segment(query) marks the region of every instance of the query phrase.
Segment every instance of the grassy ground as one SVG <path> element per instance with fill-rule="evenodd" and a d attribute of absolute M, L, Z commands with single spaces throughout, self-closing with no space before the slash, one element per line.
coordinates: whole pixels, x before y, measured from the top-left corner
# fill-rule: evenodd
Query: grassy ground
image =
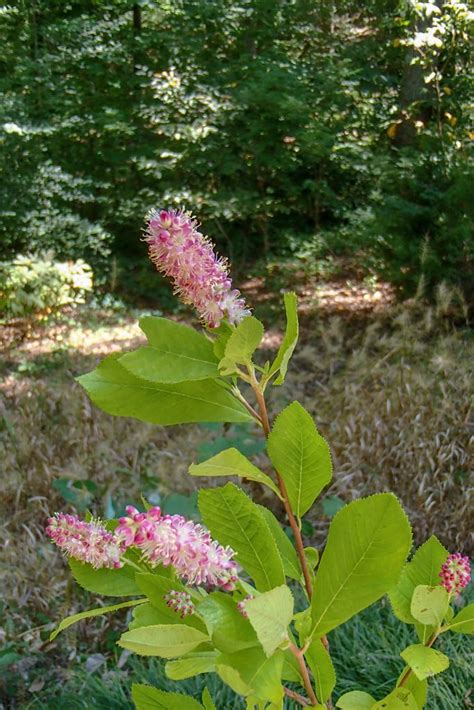
<path fill-rule="evenodd" d="M 122 654 L 117 670 L 115 641 L 124 625 L 124 615 L 83 624 L 48 643 L 49 633 L 56 619 L 97 603 L 92 596 L 73 587 L 60 556 L 44 539 L 43 529 L 46 516 L 56 509 L 92 510 L 102 516 L 118 515 L 126 503 L 139 501 L 141 493 L 171 510 L 193 511 L 195 482 L 186 474 L 189 463 L 230 445 L 237 445 L 265 467 L 262 445 L 254 446 L 251 432 L 242 427 L 179 427 L 167 429 L 107 416 L 93 408 L 74 381 L 74 376 L 90 369 L 106 352 L 134 346 L 141 339 L 135 322 L 138 314 L 88 309 L 6 351 L 3 366 L 0 443 L 2 474 L 1 520 L 3 544 L 0 553 L 2 599 L 1 604 L 0 698 L 7 708 L 130 708 L 128 685 L 136 679 L 163 686 L 163 674 L 159 663 L 142 664 Z M 400 497 L 412 521 L 418 543 L 434 531 L 448 547 L 468 553 L 472 511 L 469 496 L 469 466 L 473 437 L 469 392 L 474 366 L 474 345 L 469 329 L 451 326 L 452 299 L 441 291 L 436 308 L 427 308 L 416 302 L 400 307 L 391 305 L 391 293 L 384 287 L 345 280 L 315 284 L 306 278 L 301 286 L 302 336 L 287 386 L 273 390 L 273 410 L 298 397 L 314 415 L 320 429 L 331 444 L 334 460 L 334 483 L 323 502 L 313 509 L 304 530 L 314 544 L 322 544 L 333 507 L 354 497 L 377 490 L 394 490 Z M 404 633 L 383 607 L 375 607 L 334 634 L 333 649 L 344 679 L 340 691 L 364 685 L 379 693 L 400 668 L 398 655 Z M 456 641 L 453 667 L 436 682 L 429 708 L 468 708 L 468 664 Z M 270 351 L 279 346 L 279 325 L 275 318 L 275 300 L 261 296 L 266 285 L 261 277 L 248 280 L 245 291 L 257 305 L 256 312 L 271 325 L 265 344 Z M 274 291 L 285 285 L 285 274 L 270 272 L 270 285 Z M 221 698 L 217 707 L 240 707 L 233 700 Z M 212 693 L 223 693 L 213 680 Z"/>

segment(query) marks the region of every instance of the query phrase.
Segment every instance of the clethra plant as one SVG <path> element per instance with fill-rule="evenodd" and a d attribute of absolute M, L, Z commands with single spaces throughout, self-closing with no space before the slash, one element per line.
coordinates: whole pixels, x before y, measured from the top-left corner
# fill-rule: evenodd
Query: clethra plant
<path fill-rule="evenodd" d="M 271 423 L 265 397 L 270 386 L 282 386 L 298 336 L 296 294 L 285 293 L 286 331 L 274 360 L 256 364 L 253 358 L 265 335 L 262 323 L 251 315 L 238 291 L 233 290 L 226 261 L 216 257 L 211 243 L 198 230 L 196 222 L 185 213 L 170 210 L 151 213 L 146 234 L 150 256 L 159 270 L 173 279 L 176 292 L 200 313 L 202 331 L 163 318 L 146 316 L 139 323 L 149 342 L 133 352 L 111 354 L 92 372 L 78 378 L 94 403 L 106 412 L 164 425 L 198 422 L 249 422 L 264 434 L 273 474 L 261 470 L 233 447 L 189 468 L 190 475 L 210 479 L 232 478 L 268 489 L 276 498 L 291 529 L 291 538 L 271 510 L 251 500 L 243 488 L 233 482 L 201 489 L 199 495 L 200 524 L 178 515 L 167 515 L 143 501 L 143 512 L 129 505 L 123 518 L 103 522 L 61 513 L 49 520 L 47 534 L 68 556 L 73 576 L 85 589 L 98 594 L 132 599 L 86 611 L 63 620 L 51 637 L 79 620 L 133 606 L 133 617 L 118 645 L 140 655 L 165 658 L 168 678 L 178 680 L 205 673 L 215 673 L 253 708 L 278 710 L 287 698 L 304 707 L 350 710 L 416 710 L 427 705 L 427 679 L 449 667 L 449 658 L 433 647 L 439 635 L 449 632 L 473 633 L 474 605 L 465 606 L 455 615 L 451 603 L 470 581 L 469 561 L 458 553 L 450 554 L 434 535 L 407 560 L 413 541 L 410 525 L 397 497 L 387 492 L 349 502 L 333 517 L 323 554 L 302 542 L 302 519 L 332 478 L 330 450 L 307 411 L 294 400 Z M 399 621 L 412 625 L 416 641 L 401 653 L 400 674 L 390 693 L 379 699 L 358 688 L 334 700 L 335 676 L 328 633 L 386 594 Z M 207 688 L 200 699 L 136 684 L 131 691 L 137 709 L 208 710 L 216 707 Z"/>

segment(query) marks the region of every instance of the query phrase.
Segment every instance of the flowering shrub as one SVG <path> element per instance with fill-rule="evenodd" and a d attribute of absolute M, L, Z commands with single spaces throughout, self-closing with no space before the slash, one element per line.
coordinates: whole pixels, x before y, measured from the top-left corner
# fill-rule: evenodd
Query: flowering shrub
<path fill-rule="evenodd" d="M 188 469 L 192 476 L 207 478 L 231 477 L 263 486 L 278 498 L 292 532 L 292 542 L 271 510 L 252 501 L 241 487 L 231 482 L 199 491 L 200 525 L 177 515 L 162 515 L 160 509 L 145 504 L 142 513 L 130 505 L 118 521 L 81 520 L 61 513 L 50 519 L 46 532 L 67 555 L 76 581 L 92 593 L 133 599 L 81 613 L 62 621 L 51 637 L 77 620 L 133 606 L 133 617 L 118 645 L 140 655 L 167 658 L 166 673 L 173 681 L 212 671 L 246 700 L 247 708 L 282 708 L 286 696 L 303 707 L 334 708 L 332 697 L 336 680 L 327 634 L 387 593 L 395 616 L 413 627 L 419 641 L 401 652 L 400 675 L 392 690 L 380 700 L 357 688 L 336 699 L 335 706 L 344 710 L 423 708 L 427 701 L 427 678 L 448 668 L 449 658 L 432 647 L 441 633 L 473 633 L 474 605 L 466 606 L 456 614 L 450 604 L 470 581 L 469 561 L 458 553 L 450 554 L 434 535 L 407 560 L 412 544 L 411 527 L 395 495 L 383 493 L 356 500 L 343 507 L 333 518 L 323 554 L 303 543 L 300 522 L 332 478 L 331 452 L 307 411 L 296 401 L 289 404 L 271 424 L 266 403 L 267 388 L 283 384 L 298 335 L 296 294 L 284 294 L 287 328 L 274 361 L 256 365 L 253 358 L 264 336 L 263 326 L 249 311 L 239 293 L 232 289 L 226 263 L 216 256 L 209 241 L 199 233 L 195 222 L 183 212 L 152 212 L 146 237 L 156 267 L 171 277 L 182 299 L 195 305 L 205 328 L 202 332 L 163 318 L 145 317 L 140 323 L 149 343 L 130 353 L 109 355 L 93 372 L 78 378 L 95 404 L 110 414 L 133 417 L 163 425 L 197 422 L 253 422 L 264 434 L 273 475 L 259 469 L 234 447 Z M 164 708 L 190 710 L 216 708 L 207 688 L 201 700 L 136 684 L 131 691 L 137 709 Z"/>

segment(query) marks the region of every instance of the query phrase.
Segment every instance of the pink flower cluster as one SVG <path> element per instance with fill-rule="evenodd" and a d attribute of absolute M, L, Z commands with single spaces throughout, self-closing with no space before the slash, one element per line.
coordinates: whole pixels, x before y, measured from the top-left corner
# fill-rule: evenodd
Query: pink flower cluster
<path fill-rule="evenodd" d="M 57 513 L 55 517 L 49 518 L 46 531 L 52 540 L 69 556 L 91 565 L 95 568 L 120 568 L 122 564 L 120 557 L 125 548 L 114 535 L 106 530 L 98 520 L 92 520 L 88 522 L 82 521 L 75 516 L 61 513 Z"/>
<path fill-rule="evenodd" d="M 119 524 L 115 533 L 120 542 L 127 547 L 132 545 L 138 548 L 149 563 L 154 564 L 172 565 L 180 576 L 190 584 L 219 586 L 227 590 L 232 590 L 237 579 L 237 565 L 232 559 L 234 553 L 232 549 L 223 547 L 211 539 L 209 532 L 203 527 L 178 515 L 168 515 L 162 516 L 159 507 L 152 508 L 144 514 L 131 506 L 127 506 L 127 516 L 119 519 Z"/>
<path fill-rule="evenodd" d="M 168 607 L 172 608 L 177 613 L 183 618 L 188 615 L 194 614 L 195 610 L 194 602 L 193 604 L 190 594 L 184 591 L 172 590 L 167 594 L 163 596 Z"/>
<path fill-rule="evenodd" d="M 469 558 L 458 553 L 455 553 L 448 556 L 446 561 L 441 568 L 440 576 L 442 585 L 449 593 L 453 592 L 458 594 L 471 582 L 471 570 Z"/>
<path fill-rule="evenodd" d="M 232 590 L 237 580 L 237 565 L 232 559 L 235 553 L 230 547 L 224 548 L 211 538 L 210 533 L 202 526 L 177 515 L 161 515 L 160 509 L 156 507 L 143 514 L 131 505 L 126 508 L 127 516 L 121 518 L 114 533 L 109 533 L 98 520 L 85 522 L 72 515 L 60 513 L 49 519 L 46 531 L 52 540 L 69 556 L 98 568 L 120 568 L 123 564 L 121 558 L 128 548 L 133 546 L 142 552 L 143 557 L 152 565 L 172 565 L 180 576 L 190 584 L 219 586 L 226 590 Z"/>
<path fill-rule="evenodd" d="M 169 210 L 155 210 L 150 214 L 145 239 L 149 246 L 149 256 L 159 271 L 174 281 L 175 291 L 185 303 L 193 305 L 206 325 L 210 327 L 218 327 L 224 317 L 232 324 L 236 324 L 250 314 L 239 291 L 232 288 L 232 283 L 228 273 L 228 265 L 226 260 L 217 256 L 209 239 L 198 231 L 196 221 L 183 211 Z"/>

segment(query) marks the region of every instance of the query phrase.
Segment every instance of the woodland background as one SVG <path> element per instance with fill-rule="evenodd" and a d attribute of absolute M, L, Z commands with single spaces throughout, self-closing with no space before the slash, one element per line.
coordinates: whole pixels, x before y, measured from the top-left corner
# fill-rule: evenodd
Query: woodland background
<path fill-rule="evenodd" d="M 473 16 L 464 2 L 393 0 L 149 0 L 18 0 L 0 7 L 0 302 L 3 350 L 0 413 L 1 494 L 0 499 L 0 708 L 131 709 L 129 689 L 132 679 L 170 688 L 159 662 L 140 663 L 114 646 L 125 617 L 105 618 L 73 627 L 49 644 L 49 633 L 61 617 L 101 602 L 73 585 L 61 557 L 44 538 L 44 519 L 56 509 L 114 517 L 142 494 L 168 511 L 196 516 L 194 482 L 186 475 L 189 464 L 233 445 L 264 467 L 263 447 L 245 427 L 181 427 L 171 430 L 107 416 L 93 408 L 73 380 L 106 353 L 141 342 L 136 319 L 145 312 L 196 322 L 150 265 L 141 236 L 146 212 L 154 206 L 187 207 L 232 263 L 233 280 L 268 327 L 265 347 L 275 351 L 281 336 L 281 290 L 294 289 L 299 295 L 302 334 L 289 383 L 275 394 L 275 410 L 296 397 L 312 412 L 334 455 L 335 483 L 305 521 L 305 539 L 322 546 L 331 515 L 349 499 L 379 490 L 395 490 L 410 516 L 418 544 L 434 532 L 451 551 L 472 552 L 472 422 L 474 222 L 471 52 Z M 331 641 L 340 678 L 337 693 L 361 686 L 379 695 L 401 669 L 399 651 L 410 642 L 383 602 L 335 632 Z M 430 709 L 472 708 L 469 648 L 450 647 L 451 669 L 433 682 Z M 241 708 L 216 682 L 211 688 L 218 707 Z M 193 694 L 201 682 L 199 678 L 184 689 Z"/>

